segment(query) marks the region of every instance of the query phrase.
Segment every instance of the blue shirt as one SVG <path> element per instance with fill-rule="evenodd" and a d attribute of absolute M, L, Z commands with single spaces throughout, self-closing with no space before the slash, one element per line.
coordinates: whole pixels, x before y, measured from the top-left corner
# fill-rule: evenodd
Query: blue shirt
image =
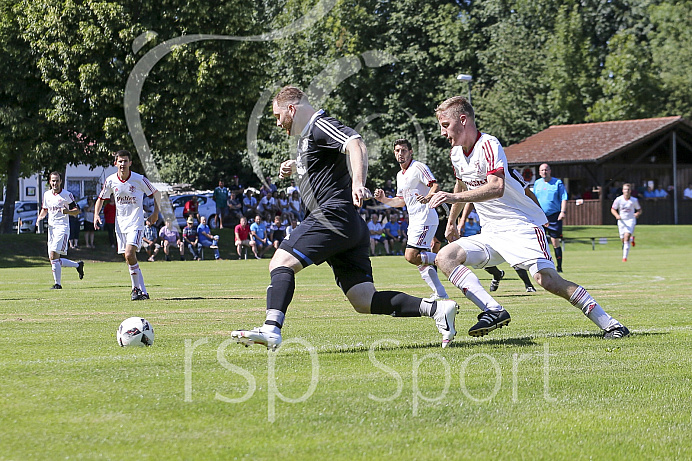
<path fill-rule="evenodd" d="M 545 214 L 550 215 L 561 212 L 561 202 L 564 200 L 568 200 L 568 195 L 561 180 L 553 177 L 549 182 L 545 182 L 543 178 L 538 179 L 535 181 L 533 191 L 537 198 Z"/>
<path fill-rule="evenodd" d="M 211 235 L 210 227 L 206 224 L 202 225 L 201 223 L 197 228 L 197 232 L 199 240 L 201 244 L 206 246 L 211 245 L 212 241 L 207 237 L 203 234 L 203 232 L 207 234 Z"/>
<path fill-rule="evenodd" d="M 471 222 L 467 220 L 464 227 L 464 236 L 466 237 L 475 235 L 480 233 L 481 231 L 481 227 L 478 221 L 473 220 L 473 224 L 471 224 Z"/>
<path fill-rule="evenodd" d="M 389 230 L 389 233 L 394 237 L 398 237 L 401 226 L 398 222 L 389 222 L 385 225 L 385 229 Z"/>
<path fill-rule="evenodd" d="M 264 240 L 266 235 L 266 224 L 262 222 L 259 224 L 255 223 L 254 223 L 250 226 L 250 230 L 255 232 L 257 236 L 260 240 Z"/>

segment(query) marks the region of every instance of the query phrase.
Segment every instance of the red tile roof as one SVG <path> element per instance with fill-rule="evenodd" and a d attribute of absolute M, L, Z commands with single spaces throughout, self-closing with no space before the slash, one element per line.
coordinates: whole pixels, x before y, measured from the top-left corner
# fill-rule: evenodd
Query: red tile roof
<path fill-rule="evenodd" d="M 569 163 L 595 162 L 618 153 L 634 144 L 641 142 L 656 135 L 681 121 L 689 125 L 682 117 L 678 116 L 669 117 L 567 125 L 552 126 L 516 144 L 509 146 L 505 149 L 506 155 L 510 164 Z"/>

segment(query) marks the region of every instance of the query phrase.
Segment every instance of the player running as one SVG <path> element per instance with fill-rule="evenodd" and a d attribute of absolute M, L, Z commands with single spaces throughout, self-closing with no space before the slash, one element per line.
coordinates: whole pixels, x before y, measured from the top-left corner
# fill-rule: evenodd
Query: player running
<path fill-rule="evenodd" d="M 37 218 L 37 222 L 48 216 L 48 252 L 54 280 L 54 284 L 50 289 L 62 289 L 61 280 L 61 270 L 63 266 L 76 268 L 81 280 L 84 276 L 84 263 L 80 261 L 76 262 L 60 256 L 67 254 L 70 228 L 68 216 L 77 216 L 80 211 L 72 194 L 62 188 L 62 179 L 60 173 L 52 172 L 49 176 L 50 189 L 45 192 L 43 198 L 42 208 Z"/>
<path fill-rule="evenodd" d="M 507 325 L 511 320 L 508 312 L 484 290 L 475 274 L 465 266 L 480 268 L 497 265 L 505 261 L 512 266 L 527 269 L 539 284 L 548 291 L 568 300 L 604 331 L 603 338 L 616 339 L 628 336 L 629 330 L 605 311 L 584 288 L 560 277 L 552 260 L 543 226 L 547 221 L 544 213 L 527 195 L 517 180 L 505 172 L 508 168 L 506 156 L 497 138 L 480 132 L 476 128 L 473 108 L 466 98 L 459 96 L 445 100 L 435 111 L 442 133 L 452 144 L 451 158 L 456 178 L 454 193 L 438 191 L 427 204 L 432 208 L 444 203 L 452 203 L 447 230 L 448 239 L 454 242 L 439 251 L 436 261 L 438 266 L 463 293 L 470 300 L 482 310 L 477 323 L 468 330 L 470 336 L 483 336 L 495 329 Z M 473 202 L 484 228 L 480 234 L 460 239 L 454 223 L 465 202 Z"/>
<path fill-rule="evenodd" d="M 96 202 L 94 213 L 94 226 L 97 230 L 102 223 L 99 214 L 104 202 L 113 194 L 116 207 L 116 235 L 118 246 L 118 253 L 123 254 L 128 266 L 132 284 L 131 299 L 133 301 L 149 299 L 149 295 L 145 286 L 136 255 L 142 244 L 144 225 L 143 198 L 144 194 L 154 198 L 154 209 L 148 218 L 151 223 L 158 221 L 160 196 L 156 188 L 142 175 L 131 171 L 132 159 L 131 153 L 123 149 L 115 153 L 115 164 L 118 171 L 107 178 Z"/>
<path fill-rule="evenodd" d="M 391 207 L 400 208 L 406 206 L 409 216 L 408 240 L 404 256 L 409 263 L 417 266 L 423 280 L 429 285 L 433 292 L 428 300 L 443 300 L 449 297 L 437 274 L 437 268 L 433 265 L 437 254 L 431 251 L 431 247 L 439 222 L 437 212 L 426 205 L 434 193 L 439 190 L 439 185 L 427 165 L 413 159 L 413 153 L 411 143 L 406 139 L 399 139 L 394 142 L 394 152 L 396 160 L 399 164 L 401 169 L 397 174 L 396 180 L 397 188 L 395 197 L 387 197 L 383 189 L 375 189 L 374 198 L 380 202 Z"/>
<path fill-rule="evenodd" d="M 636 225 L 636 221 L 642 213 L 642 209 L 637 198 L 631 196 L 632 185 L 626 182 L 622 188 L 623 194 L 615 199 L 611 208 L 611 212 L 617 220 L 619 235 L 623 244 L 623 262 L 627 262 L 627 259 L 630 248 L 630 243 L 634 244 L 634 229 Z"/>
<path fill-rule="evenodd" d="M 301 89 L 288 86 L 279 91 L 273 101 L 273 112 L 278 125 L 290 135 L 299 136 L 297 158 L 283 162 L 280 168 L 280 177 L 286 178 L 297 172 L 299 188 L 309 214 L 281 245 L 272 258 L 269 266 L 271 281 L 267 290 L 265 323 L 257 329 L 232 331 L 231 337 L 244 345 L 259 344 L 275 350 L 282 342 L 281 330 L 295 287 L 295 274 L 313 264 L 319 265 L 326 262 L 331 266 L 337 283 L 358 313 L 383 314 L 401 317 L 432 316 L 443 338 L 442 347 L 446 347 L 455 335 L 454 321 L 458 306 L 453 300 L 429 301 L 394 291 L 377 291 L 374 286 L 369 251 L 369 230 L 354 205 L 359 206 L 372 195 L 365 185 L 367 169 L 367 149 L 359 134 L 339 121 L 312 107 Z"/>

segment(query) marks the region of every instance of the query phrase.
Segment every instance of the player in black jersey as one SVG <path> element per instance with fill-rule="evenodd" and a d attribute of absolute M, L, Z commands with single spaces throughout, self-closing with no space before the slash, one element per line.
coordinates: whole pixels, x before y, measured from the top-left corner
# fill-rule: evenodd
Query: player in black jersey
<path fill-rule="evenodd" d="M 454 300 L 430 301 L 394 291 L 377 291 L 374 286 L 369 255 L 369 233 L 366 224 L 359 215 L 356 208 L 373 195 L 365 186 L 367 171 L 367 149 L 360 135 L 337 120 L 312 107 L 302 90 L 289 86 L 280 90 L 273 100 L 273 111 L 278 127 L 284 128 L 289 136 L 298 136 L 297 157 L 281 163 L 280 176 L 286 178 L 297 173 L 299 188 L 309 214 L 279 247 L 269 265 L 271 281 L 267 291 L 267 307 L 265 324 L 257 329 L 233 331 L 231 335 L 237 342 L 247 345 L 260 344 L 274 350 L 282 342 L 281 333 L 286 311 L 292 299 L 295 286 L 295 274 L 307 266 L 326 262 L 331 266 L 337 283 L 358 313 L 385 314 L 401 317 L 432 316 L 443 338 L 442 347 L 446 347 L 456 334 L 454 323 L 458 307 Z"/>

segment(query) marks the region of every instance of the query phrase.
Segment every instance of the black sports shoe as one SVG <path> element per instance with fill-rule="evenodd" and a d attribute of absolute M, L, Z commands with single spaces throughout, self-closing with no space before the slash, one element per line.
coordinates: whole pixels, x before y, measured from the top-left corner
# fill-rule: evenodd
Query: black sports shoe
<path fill-rule="evenodd" d="M 490 284 L 490 292 L 492 292 L 497 291 L 500 282 L 503 278 L 505 274 L 504 271 L 500 270 L 500 274 L 499 278 L 493 278 L 493 279 Z"/>
<path fill-rule="evenodd" d="M 501 311 L 485 311 L 478 315 L 478 323 L 469 329 L 468 333 L 470 336 L 479 337 L 487 335 L 489 332 L 507 325 L 511 322 L 510 314 L 504 309 Z"/>
<path fill-rule="evenodd" d="M 140 300 L 140 296 L 143 294 L 139 288 L 138 287 L 134 287 L 132 290 L 131 295 L 131 300 L 133 301 Z"/>
<path fill-rule="evenodd" d="M 53 290 L 58 289 L 62 289 L 62 286 L 61 285 L 56 283 L 57 284 L 55 284 L 49 289 Z"/>
<path fill-rule="evenodd" d="M 605 331 L 604 330 L 603 339 L 620 339 L 629 336 L 630 333 L 626 326 L 621 325 Z"/>
<path fill-rule="evenodd" d="M 83 261 L 79 261 L 76 269 L 79 275 L 79 280 L 83 279 L 84 275 L 84 263 Z"/>
<path fill-rule="evenodd" d="M 531 286 L 527 286 L 526 288 L 526 292 L 530 293 L 535 292 L 536 292 L 536 291 L 535 287 Z"/>

